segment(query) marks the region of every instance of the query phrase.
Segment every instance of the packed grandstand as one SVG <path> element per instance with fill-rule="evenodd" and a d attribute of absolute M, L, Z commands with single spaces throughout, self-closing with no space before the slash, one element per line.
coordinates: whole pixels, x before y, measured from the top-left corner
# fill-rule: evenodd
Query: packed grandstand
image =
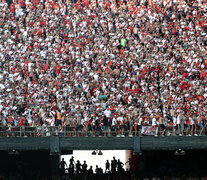
<path fill-rule="evenodd" d="M 20 128 L 22 135 L 33 135 L 37 136 L 52 135 L 83 135 L 87 136 L 108 135 L 113 131 L 116 136 L 159 135 L 201 135 L 205 134 L 207 115 L 207 15 L 207 5 L 205 0 L 80 0 L 76 1 L 64 0 L 16 0 L 10 1 L 0 0 L 0 95 L 1 135 L 13 136 L 17 135 L 15 131 Z"/>

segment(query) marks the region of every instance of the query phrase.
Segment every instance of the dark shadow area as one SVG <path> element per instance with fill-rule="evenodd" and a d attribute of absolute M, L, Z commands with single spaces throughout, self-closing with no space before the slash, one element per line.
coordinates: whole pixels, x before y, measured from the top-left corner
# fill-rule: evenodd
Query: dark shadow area
<path fill-rule="evenodd" d="M 0 156 L 1 159 L 0 164 L 0 179 L 2 180 L 6 179 L 17 180 L 21 179 L 30 180 L 40 180 L 42 179 L 47 180 L 51 179 L 58 180 L 81 179 L 92 180 L 101 179 L 106 180 L 121 179 L 119 180 L 137 179 L 150 178 L 148 179 L 157 178 L 165 178 L 170 179 L 177 177 L 184 179 L 191 177 L 192 178 L 201 178 L 207 176 L 206 166 L 207 158 L 207 151 L 185 151 L 180 150 L 176 151 L 144 151 L 138 155 L 137 161 L 138 161 L 136 169 L 134 168 L 132 162 L 128 161 L 125 163 L 130 163 L 129 167 L 126 171 L 122 168 L 124 164 L 117 159 L 113 159 L 106 162 L 105 169 L 100 168 L 98 164 L 96 167 L 89 167 L 86 162 L 81 164 L 80 161 L 75 161 L 71 158 L 68 165 L 65 164 L 64 159 L 60 160 L 58 155 L 50 155 L 50 153 L 46 151 L 35 151 L 31 152 L 27 151 L 22 152 L 14 151 L 1 151 Z"/>

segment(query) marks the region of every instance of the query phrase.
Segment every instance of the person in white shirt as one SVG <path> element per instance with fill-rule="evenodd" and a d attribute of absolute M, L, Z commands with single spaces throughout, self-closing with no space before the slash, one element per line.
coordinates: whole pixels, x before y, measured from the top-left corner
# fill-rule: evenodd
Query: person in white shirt
<path fill-rule="evenodd" d="M 193 117 L 193 113 L 191 113 L 190 117 L 189 115 L 190 127 L 190 132 L 189 136 L 193 136 L 194 129 L 194 125 L 195 123 Z"/>
<path fill-rule="evenodd" d="M 117 116 L 115 116 L 117 115 L 113 116 L 111 127 L 111 130 L 114 131 L 116 136 L 117 136 Z"/>
<path fill-rule="evenodd" d="M 122 137 L 126 136 L 124 134 L 124 132 L 126 128 L 125 124 L 125 120 L 120 112 L 118 119 L 117 117 L 117 120 L 120 124 L 121 133 L 121 137 Z"/>
<path fill-rule="evenodd" d="M 152 125 L 154 132 L 154 136 L 157 136 L 158 134 L 158 123 L 156 118 L 152 116 L 154 116 L 155 115 L 151 115 L 152 121 Z"/>
<path fill-rule="evenodd" d="M 182 118 L 181 113 L 178 113 L 178 115 L 176 119 L 176 125 L 178 129 L 178 132 L 179 136 L 182 136 L 181 131 L 181 126 Z"/>
<path fill-rule="evenodd" d="M 88 136 L 87 131 L 88 133 L 88 126 L 89 118 L 88 113 L 87 111 L 84 115 L 83 122 L 82 126 L 83 125 L 82 133 L 84 134 L 85 131 L 85 136 L 87 137 Z"/>
<path fill-rule="evenodd" d="M 104 114 L 105 114 L 107 119 L 110 119 L 111 117 L 111 111 L 108 109 L 107 108 L 104 112 Z"/>

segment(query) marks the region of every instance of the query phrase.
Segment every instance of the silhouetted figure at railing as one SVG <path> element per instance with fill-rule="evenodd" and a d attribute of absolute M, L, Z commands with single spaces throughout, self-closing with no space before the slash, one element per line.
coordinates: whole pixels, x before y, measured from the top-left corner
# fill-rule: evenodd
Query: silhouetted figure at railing
<path fill-rule="evenodd" d="M 74 158 L 73 155 L 69 161 L 69 165 L 74 167 L 72 168 L 74 168 L 75 160 L 74 162 Z"/>
<path fill-rule="evenodd" d="M 68 170 L 69 176 L 72 177 L 73 177 L 74 173 L 74 165 L 72 164 L 70 164 Z"/>
<path fill-rule="evenodd" d="M 93 167 L 91 165 L 90 168 L 88 170 L 88 174 L 89 176 L 93 175 Z"/>
<path fill-rule="evenodd" d="M 111 171 L 113 174 L 116 173 L 117 167 L 117 161 L 114 156 L 113 159 L 111 162 Z"/>
<path fill-rule="evenodd" d="M 75 164 L 74 157 L 72 156 L 69 161 L 69 165 L 68 172 L 71 178 L 72 176 L 73 178 L 75 168 Z"/>
<path fill-rule="evenodd" d="M 125 164 L 125 166 L 128 162 L 129 164 L 129 171 L 132 172 L 133 170 L 133 163 L 130 157 L 129 159 Z"/>
<path fill-rule="evenodd" d="M 98 174 L 99 173 L 99 169 L 97 164 L 96 166 L 95 173 Z"/>
<path fill-rule="evenodd" d="M 81 164 L 79 160 L 77 160 L 76 167 L 76 173 L 79 174 L 80 174 L 81 170 Z"/>
<path fill-rule="evenodd" d="M 102 175 L 103 174 L 103 170 L 100 166 L 100 169 L 97 164 L 96 167 L 95 171 L 97 175 Z"/>
<path fill-rule="evenodd" d="M 124 172 L 124 168 L 123 170 L 124 163 L 121 162 L 120 159 L 118 159 L 117 164 L 118 173 L 120 173 Z"/>
<path fill-rule="evenodd" d="M 60 168 L 60 173 L 63 174 L 65 173 L 65 167 L 67 167 L 67 165 L 63 157 L 60 163 L 59 162 Z"/>
<path fill-rule="evenodd" d="M 110 171 L 110 165 L 109 160 L 107 160 L 105 166 L 105 173 Z"/>
<path fill-rule="evenodd" d="M 82 166 L 82 173 L 85 174 L 87 173 L 87 168 L 88 164 L 87 166 L 86 162 L 85 160 Z"/>

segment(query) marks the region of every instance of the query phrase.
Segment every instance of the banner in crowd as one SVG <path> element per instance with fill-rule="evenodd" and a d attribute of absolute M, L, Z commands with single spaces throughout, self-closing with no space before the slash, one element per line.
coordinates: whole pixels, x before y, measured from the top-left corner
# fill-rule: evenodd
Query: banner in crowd
<path fill-rule="evenodd" d="M 141 133 L 143 135 L 154 135 L 153 127 L 151 126 L 142 126 Z"/>

